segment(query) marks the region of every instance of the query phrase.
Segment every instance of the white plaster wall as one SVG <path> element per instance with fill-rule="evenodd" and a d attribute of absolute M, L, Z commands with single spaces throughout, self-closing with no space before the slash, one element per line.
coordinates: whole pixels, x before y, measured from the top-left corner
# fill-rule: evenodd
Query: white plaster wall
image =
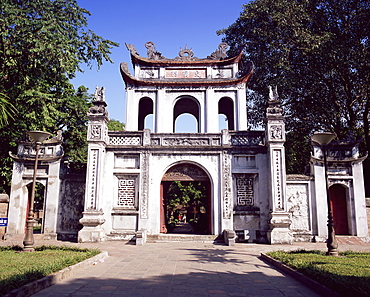
<path fill-rule="evenodd" d="M 220 157 L 218 154 L 210 155 L 174 154 L 159 154 L 157 155 L 151 155 L 149 162 L 149 174 L 148 209 L 149 217 L 145 220 L 141 219 L 139 228 L 147 229 L 149 234 L 158 234 L 160 230 L 160 186 L 163 176 L 170 167 L 180 163 L 192 163 L 202 168 L 209 175 L 211 187 L 212 199 L 212 220 L 213 224 L 212 229 L 212 234 L 218 234 L 226 227 L 223 226 L 220 218 L 222 214 L 220 197 L 221 193 L 221 179 L 220 174 L 221 170 L 220 161 Z"/>
<path fill-rule="evenodd" d="M 13 174 L 12 178 L 10 198 L 9 204 L 8 219 L 7 234 L 20 234 L 24 233 L 26 214 L 27 201 L 28 197 L 28 192 L 25 184 L 22 180 L 22 176 L 24 171 L 24 168 L 22 164 L 14 161 L 13 166 L 13 172 L 17 172 L 19 174 Z"/>
<path fill-rule="evenodd" d="M 257 193 L 256 198 L 256 206 L 259 206 L 260 210 L 260 230 L 265 231 L 269 230 L 269 224 L 268 224 L 270 208 L 269 199 L 269 186 L 268 161 L 268 156 L 265 154 L 256 154 L 256 161 L 258 173 L 258 178 L 256 186 Z"/>
<path fill-rule="evenodd" d="M 368 220 L 366 210 L 366 204 L 364 184 L 364 180 L 362 163 L 357 163 L 352 165 L 353 179 L 354 204 L 354 210 L 356 215 L 355 218 L 356 231 L 356 235 L 360 237 L 368 237 Z"/>
<path fill-rule="evenodd" d="M 60 165 L 59 161 L 49 165 L 48 172 L 48 178 L 46 188 L 44 205 L 43 228 L 44 234 L 56 234 L 57 228 L 57 222 L 59 201 L 60 185 L 59 172 L 60 174 Z"/>
<path fill-rule="evenodd" d="M 327 236 L 327 217 L 328 213 L 327 202 L 326 187 L 325 174 L 324 165 L 322 164 L 320 165 L 316 165 L 313 167 L 314 173 L 315 178 L 314 189 L 315 196 L 314 196 L 316 208 L 312 210 L 315 214 L 317 230 L 317 236 Z"/>
<path fill-rule="evenodd" d="M 245 87 L 237 90 L 237 98 L 235 106 L 235 119 L 236 123 L 235 126 L 235 130 L 240 131 L 247 130 L 248 128 L 247 115 L 246 105 L 247 107 L 246 98 L 246 91 Z"/>
<path fill-rule="evenodd" d="M 104 229 L 105 234 L 109 234 L 112 230 L 112 215 L 111 215 L 113 207 L 114 207 L 115 199 L 117 199 L 117 195 L 115 195 L 115 190 L 117 182 L 115 177 L 113 173 L 114 173 L 114 152 L 109 151 L 105 153 L 103 161 L 103 166 L 100 168 L 104 171 L 102 173 L 103 181 L 100 187 L 102 189 L 100 193 L 99 205 L 97 208 L 98 210 L 102 209 L 104 213 L 104 217 L 105 221 L 102 225 L 103 231 Z"/>

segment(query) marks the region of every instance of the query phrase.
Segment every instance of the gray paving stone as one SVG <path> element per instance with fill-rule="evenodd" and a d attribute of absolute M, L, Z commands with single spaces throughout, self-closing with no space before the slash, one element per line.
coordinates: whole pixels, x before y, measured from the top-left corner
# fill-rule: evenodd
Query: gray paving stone
<path fill-rule="evenodd" d="M 130 245 L 120 242 L 87 243 L 83 244 L 52 241 L 45 242 L 35 244 L 68 245 L 86 248 L 97 248 L 104 251 L 108 251 L 109 257 L 102 263 L 90 266 L 48 288 L 33 295 L 37 297 L 78 296 L 132 296 L 159 297 L 174 296 L 178 297 L 205 296 L 209 297 L 222 296 L 277 296 L 314 297 L 319 296 L 309 288 L 259 259 L 260 253 L 275 250 L 319 249 L 326 250 L 325 243 L 296 243 L 292 245 L 277 246 L 248 244 L 237 244 L 232 247 L 223 245 L 185 242 L 177 243 L 148 243 L 143 246 Z M 350 245 L 340 247 L 341 250 L 370 250 L 370 245 L 355 246 Z"/>

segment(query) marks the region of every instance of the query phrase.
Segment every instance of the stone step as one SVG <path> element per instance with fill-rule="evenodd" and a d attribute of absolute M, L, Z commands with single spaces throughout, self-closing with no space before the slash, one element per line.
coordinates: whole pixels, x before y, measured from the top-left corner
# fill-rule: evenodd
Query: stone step
<path fill-rule="evenodd" d="M 198 242 L 211 243 L 221 241 L 223 241 L 218 239 L 219 235 L 205 235 L 185 234 L 157 234 L 153 235 L 147 235 L 147 242 L 153 242 L 151 243 L 158 242 Z"/>
<path fill-rule="evenodd" d="M 359 237 L 355 236 L 351 236 L 335 235 L 336 239 L 339 245 L 341 244 L 352 245 L 366 245 L 366 241 L 365 241 Z"/>

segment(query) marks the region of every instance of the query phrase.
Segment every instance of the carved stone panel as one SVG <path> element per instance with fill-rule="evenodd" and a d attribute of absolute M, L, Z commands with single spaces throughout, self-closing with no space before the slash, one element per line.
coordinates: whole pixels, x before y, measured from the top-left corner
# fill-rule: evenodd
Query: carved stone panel
<path fill-rule="evenodd" d="M 139 202 L 140 202 L 140 217 L 144 219 L 148 218 L 148 199 L 149 179 L 149 152 L 144 151 L 141 155 L 141 190 Z"/>
<path fill-rule="evenodd" d="M 226 219 L 230 219 L 231 217 L 232 203 L 232 193 L 231 172 L 230 156 L 227 151 L 224 151 L 222 155 L 222 168 L 223 194 L 222 192 L 223 198 L 223 218 Z"/>
<path fill-rule="evenodd" d="M 292 222 L 290 228 L 295 231 L 309 231 L 310 229 L 309 221 L 310 221 L 309 215 L 308 192 L 308 184 L 288 184 L 287 187 L 287 209 L 291 214 L 291 218 Z"/>
<path fill-rule="evenodd" d="M 254 184 L 255 174 L 234 174 L 237 200 L 236 202 L 238 207 L 239 206 L 253 206 L 254 204 Z"/>
<path fill-rule="evenodd" d="M 95 125 L 91 125 L 90 133 L 89 138 L 91 140 L 98 140 L 102 139 L 102 127 L 101 125 L 93 124 Z"/>
<path fill-rule="evenodd" d="M 63 232 L 76 232 L 82 227 L 79 221 L 82 217 L 82 214 L 84 206 L 85 182 L 77 180 L 64 180 L 61 185 L 61 199 L 59 207 L 60 225 L 60 230 Z"/>
<path fill-rule="evenodd" d="M 118 182 L 118 193 L 117 206 L 119 207 L 132 209 L 136 208 L 136 197 L 137 189 L 136 191 L 137 183 L 137 175 L 119 175 L 117 176 Z"/>
<path fill-rule="evenodd" d="M 89 164 L 91 164 L 90 171 L 90 176 L 88 188 L 89 202 L 88 203 L 87 209 L 95 209 L 96 207 L 97 190 L 98 172 L 99 150 L 97 149 L 92 149 L 90 152 L 89 156 L 90 160 L 89 159 Z"/>
<path fill-rule="evenodd" d="M 282 125 L 271 125 L 270 128 L 270 140 L 282 140 L 283 138 L 283 130 Z"/>
<path fill-rule="evenodd" d="M 273 178 L 274 194 L 275 210 L 284 210 L 283 191 L 283 184 L 282 161 L 281 150 L 273 150 L 272 154 L 273 160 Z"/>
<path fill-rule="evenodd" d="M 193 79 L 206 78 L 206 69 L 187 69 L 184 68 L 180 69 L 166 69 L 165 72 L 165 78 L 169 78 L 186 79 Z"/>

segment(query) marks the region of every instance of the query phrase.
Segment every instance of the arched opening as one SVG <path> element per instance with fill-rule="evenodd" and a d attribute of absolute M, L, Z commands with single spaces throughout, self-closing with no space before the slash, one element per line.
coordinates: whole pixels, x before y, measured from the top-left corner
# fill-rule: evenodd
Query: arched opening
<path fill-rule="evenodd" d="M 151 114 L 153 114 L 153 100 L 147 97 L 143 97 L 145 98 L 141 98 L 139 102 L 139 107 L 138 126 L 138 130 L 143 130 L 147 127 L 144 126 L 147 124 L 146 121 L 146 117 Z"/>
<path fill-rule="evenodd" d="M 186 163 L 176 165 L 167 170 L 162 179 L 161 186 L 161 233 L 188 234 L 211 234 L 211 224 L 212 220 L 211 215 L 211 192 L 210 181 L 207 175 L 202 169 L 195 165 Z"/>
<path fill-rule="evenodd" d="M 34 225 L 34 233 L 43 233 L 44 213 L 45 190 L 45 186 L 42 183 L 36 182 L 35 188 L 34 205 L 33 210 L 34 214 L 34 218 L 36 222 Z M 28 217 L 32 192 L 32 183 L 31 183 L 27 185 L 28 194 L 26 219 L 25 224 L 26 224 Z"/>
<path fill-rule="evenodd" d="M 224 129 L 228 129 L 228 120 L 226 116 L 222 114 L 219 114 L 218 117 L 219 130 L 220 132 Z"/>
<path fill-rule="evenodd" d="M 153 131 L 153 114 L 148 114 L 145 118 L 144 125 L 144 129 L 151 129 L 149 130 Z"/>
<path fill-rule="evenodd" d="M 178 133 L 197 133 L 198 131 L 198 126 L 197 119 L 192 115 L 188 113 L 184 113 L 179 116 L 178 117 L 175 121 L 175 132 Z"/>
<path fill-rule="evenodd" d="M 177 120 L 180 115 L 186 114 L 185 120 L 186 119 L 195 119 L 196 121 L 196 128 L 195 133 L 199 133 L 200 131 L 199 110 L 199 104 L 194 98 L 190 97 L 181 97 L 176 103 L 174 107 L 174 115 L 173 130 L 175 133 L 180 131 L 176 130 L 178 128 L 183 131 L 183 130 L 188 129 L 177 127 L 180 125 L 176 125 Z M 185 122 L 184 127 L 186 127 L 186 123 Z"/>
<path fill-rule="evenodd" d="M 221 114 L 225 115 L 225 116 L 227 120 L 227 129 L 232 130 L 236 129 L 235 128 L 234 123 L 234 106 L 233 102 L 230 98 L 226 97 L 224 97 L 220 99 L 218 103 L 218 113 Z M 221 127 L 219 125 L 219 127 L 221 131 Z"/>
<path fill-rule="evenodd" d="M 346 188 L 343 185 L 336 184 L 329 187 L 331 206 L 333 215 L 334 225 L 335 234 L 340 235 L 349 235 L 348 217 Z"/>

